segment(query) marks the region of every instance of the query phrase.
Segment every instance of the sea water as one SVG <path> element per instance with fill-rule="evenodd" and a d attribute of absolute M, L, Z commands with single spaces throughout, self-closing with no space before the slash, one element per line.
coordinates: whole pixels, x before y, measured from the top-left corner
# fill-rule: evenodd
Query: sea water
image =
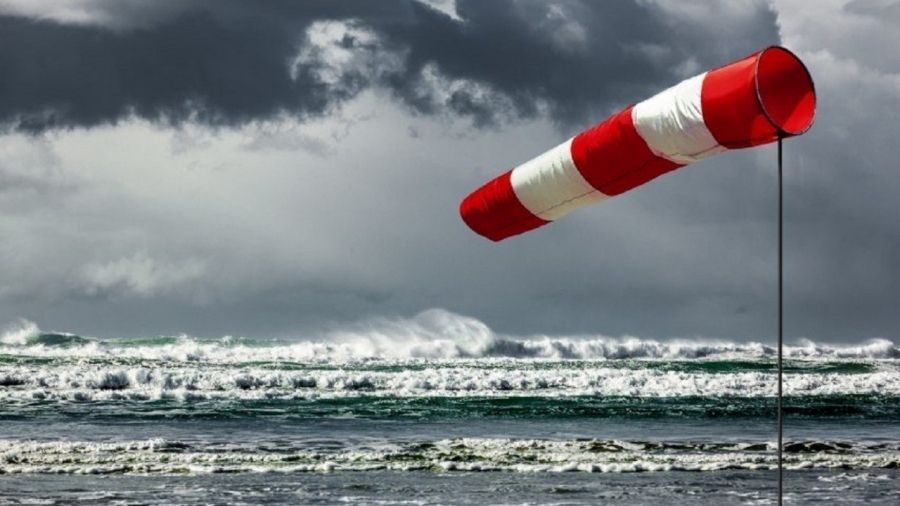
<path fill-rule="evenodd" d="M 95 340 L 66 333 L 45 333 L 27 322 L 0 337 L 0 504 L 112 503 L 119 504 L 635 504 L 774 504 L 776 479 L 776 350 L 768 344 L 699 340 L 663 341 L 593 336 L 499 336 L 478 321 L 432 310 L 410 320 L 383 321 L 287 339 L 165 337 Z M 785 503 L 900 504 L 900 350 L 888 339 L 841 345 L 799 342 L 785 349 Z"/>

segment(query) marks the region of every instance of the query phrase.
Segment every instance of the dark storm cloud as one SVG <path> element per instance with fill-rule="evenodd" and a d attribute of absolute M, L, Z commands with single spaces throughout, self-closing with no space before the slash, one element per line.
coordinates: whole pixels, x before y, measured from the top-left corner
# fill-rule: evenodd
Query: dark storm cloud
<path fill-rule="evenodd" d="M 419 105 L 407 90 L 425 65 L 433 61 L 449 76 L 489 84 L 513 99 L 517 113 L 526 116 L 534 114 L 536 101 L 546 100 L 554 117 L 565 122 L 597 118 L 599 109 L 621 106 L 625 103 L 638 101 L 659 90 L 661 84 L 673 84 L 686 76 L 678 74 L 686 62 L 693 61 L 698 70 L 724 63 L 778 40 L 774 14 L 762 5 L 748 18 L 738 24 L 742 32 L 734 44 L 720 44 L 696 34 L 699 23 L 685 20 L 683 24 L 671 24 L 668 15 L 639 2 L 498 2 L 461 1 L 458 9 L 465 22 L 461 24 L 439 17 L 430 22 L 419 22 L 382 29 L 388 40 L 410 50 L 405 73 L 392 84 L 399 95 L 415 106 Z M 461 113 L 471 113 L 472 103 L 464 96 L 446 105 Z"/>
<path fill-rule="evenodd" d="M 302 113 L 321 113 L 336 96 L 306 73 L 299 73 L 295 82 L 287 73 L 287 59 L 295 50 L 294 35 L 275 17 L 264 13 L 240 18 L 200 11 L 187 14 L 145 30 L 115 32 L 97 27 L 64 26 L 21 18 L 0 17 L 0 118 L 26 129 L 41 129 L 58 125 L 98 125 L 133 113 L 143 117 L 179 120 L 190 114 L 200 114 L 200 119 L 212 122 L 240 122 L 271 116 L 284 109 Z"/>
<path fill-rule="evenodd" d="M 136 23 L 79 26 L 22 17 L 0 17 L 0 122 L 34 132 L 56 126 L 94 126 L 132 115 L 176 122 L 188 117 L 212 124 L 237 124 L 287 113 L 297 117 L 319 116 L 371 86 L 388 87 L 403 104 L 423 114 L 452 113 L 472 118 L 477 125 L 489 124 L 508 116 L 532 117 L 544 103 L 555 120 L 566 123 L 641 99 L 664 84 L 678 82 L 685 70 L 721 64 L 778 40 L 775 15 L 761 3 L 736 24 L 729 44 L 700 35 L 699 20 L 677 19 L 646 2 L 460 1 L 457 5 L 461 22 L 416 1 L 400 0 L 390 2 L 326 1 L 191 2 L 146 27 Z M 375 32 L 377 41 L 365 43 L 350 33 L 334 43 L 355 52 L 399 56 L 402 65 L 380 69 L 378 60 L 366 68 L 344 69 L 335 83 L 322 81 L 319 71 L 327 62 L 305 60 L 291 72 L 288 67 L 304 43 L 305 31 L 313 22 L 327 20 L 347 21 Z M 468 84 L 446 92 L 423 86 L 423 73 L 430 65 L 449 80 L 463 80 Z M 139 15 L 127 10 L 107 12 L 107 17 Z M 479 93 L 479 85 L 492 93 Z"/>

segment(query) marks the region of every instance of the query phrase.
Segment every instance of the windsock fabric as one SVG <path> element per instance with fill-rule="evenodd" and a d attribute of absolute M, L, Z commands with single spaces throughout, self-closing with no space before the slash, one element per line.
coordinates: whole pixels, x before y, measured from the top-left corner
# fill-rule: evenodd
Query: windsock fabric
<path fill-rule="evenodd" d="M 815 113 L 815 92 L 810 74 L 800 60 L 786 48 L 773 46 L 735 62 L 688 79 L 642 102 L 627 108 L 603 122 L 489 182 L 468 196 L 460 206 L 461 217 L 473 231 L 495 242 L 540 227 L 576 209 L 628 191 L 670 171 L 726 150 L 756 146 L 803 133 L 811 126 Z"/>

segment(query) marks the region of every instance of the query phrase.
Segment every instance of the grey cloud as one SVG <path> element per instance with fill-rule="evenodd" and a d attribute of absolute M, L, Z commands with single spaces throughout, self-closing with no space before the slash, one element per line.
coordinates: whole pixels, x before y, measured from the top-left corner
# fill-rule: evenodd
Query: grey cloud
<path fill-rule="evenodd" d="M 0 150 L 0 209 L 7 218 L 26 215 L 40 210 L 48 203 L 58 203 L 77 193 L 83 183 L 77 176 L 65 173 L 48 142 L 37 141 L 30 148 L 10 147 Z"/>
<path fill-rule="evenodd" d="M 108 262 L 88 264 L 73 282 L 76 288 L 91 296 L 112 295 L 136 296 L 145 298 L 181 288 L 202 277 L 205 269 L 203 262 L 193 259 L 179 263 L 165 263 L 150 257 L 144 252 L 139 252 L 131 256 L 119 258 Z"/>
<path fill-rule="evenodd" d="M 896 0 L 853 0 L 845 5 L 844 10 L 849 13 L 858 14 L 869 16 L 881 21 L 896 24 L 900 24 L 900 3 Z"/>
<path fill-rule="evenodd" d="M 28 17 L 44 21 L 85 26 L 96 26 L 118 31 L 125 31 L 150 28 L 155 25 L 188 12 L 210 8 L 216 0 L 154 0 L 149 2 L 145 0 L 56 0 L 52 2 L 35 2 L 31 0 L 0 0 L 0 14 Z"/>

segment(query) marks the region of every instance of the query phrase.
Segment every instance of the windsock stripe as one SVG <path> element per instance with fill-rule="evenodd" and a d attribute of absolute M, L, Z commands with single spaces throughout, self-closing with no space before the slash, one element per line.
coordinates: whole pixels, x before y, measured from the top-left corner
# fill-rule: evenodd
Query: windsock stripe
<path fill-rule="evenodd" d="M 634 127 L 653 153 L 658 156 L 682 165 L 689 164 L 725 150 L 716 140 L 705 124 L 701 99 L 707 74 L 703 73 L 680 83 L 634 106 L 632 112 Z"/>
<path fill-rule="evenodd" d="M 756 82 L 754 78 L 756 67 L 760 54 L 750 56 L 726 66 L 709 71 L 704 82 L 701 100 L 701 106 L 704 113 L 704 122 L 718 143 L 728 149 L 738 149 L 771 142 L 777 138 L 777 132 L 764 115 L 757 95 Z M 753 97 L 753 100 L 734 100 L 735 94 L 746 97 Z"/>
<path fill-rule="evenodd" d="M 608 198 L 586 181 L 573 161 L 571 150 L 572 139 L 515 168 L 511 174 L 512 187 L 521 204 L 533 214 L 546 221 L 552 221 L 580 207 Z"/>
<path fill-rule="evenodd" d="M 477 232 L 493 240 L 498 240 L 534 229 L 584 206 L 630 190 L 674 169 L 724 150 L 705 126 L 701 99 L 705 74 L 701 74 L 664 91 L 645 101 L 624 110 L 592 128 L 517 167 L 487 184 L 464 201 L 461 210 L 466 221 Z"/>
<path fill-rule="evenodd" d="M 671 170 L 681 165 L 655 155 L 638 133 L 633 122 L 632 108 L 628 108 L 575 137 L 572 143 L 572 158 L 585 180 L 592 186 L 608 196 L 617 195 Z"/>

